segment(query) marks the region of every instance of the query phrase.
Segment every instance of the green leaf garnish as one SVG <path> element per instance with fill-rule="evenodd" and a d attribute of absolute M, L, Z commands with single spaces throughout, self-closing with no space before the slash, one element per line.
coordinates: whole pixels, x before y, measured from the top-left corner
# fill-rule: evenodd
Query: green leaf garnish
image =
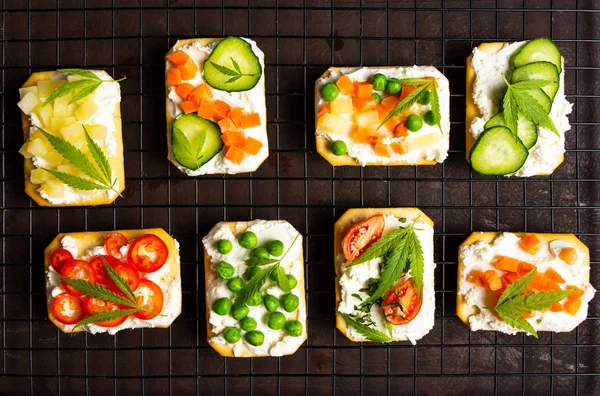
<path fill-rule="evenodd" d="M 82 89 L 69 100 L 68 104 L 72 104 L 82 99 L 91 94 L 100 86 L 102 82 L 101 81 L 87 80 L 81 80 L 84 81 L 91 81 L 91 83 L 87 86 Z"/>
<path fill-rule="evenodd" d="M 443 131 L 441 125 L 441 113 L 439 101 L 439 97 L 435 83 L 433 85 L 432 83 L 431 96 L 431 109 L 435 115 L 438 120 L 440 120 L 437 124 L 439 128 L 441 133 L 443 134 Z"/>
<path fill-rule="evenodd" d="M 228 76 L 233 76 L 225 82 L 227 83 L 231 83 L 236 81 L 242 77 L 246 76 L 251 77 L 256 74 L 246 74 L 241 71 L 239 64 L 235 61 L 233 57 L 230 57 L 235 70 L 211 61 L 210 62 L 219 72 Z"/>
<path fill-rule="evenodd" d="M 69 74 L 78 75 L 87 78 L 82 80 L 73 81 L 59 87 L 50 95 L 44 103 L 46 105 L 61 97 L 80 89 L 81 91 L 76 94 L 69 102 L 69 105 L 91 94 L 104 82 L 118 82 L 122 81 L 126 78 L 124 77 L 118 80 L 111 79 L 109 80 L 103 80 L 94 73 L 88 70 L 82 69 L 58 69 L 57 71 Z"/>
<path fill-rule="evenodd" d="M 360 334 L 364 336 L 368 339 L 375 342 L 388 342 L 393 341 L 392 337 L 378 330 L 368 326 L 354 319 L 348 315 L 339 311 L 337 312 L 346 322 L 349 325 L 353 328 Z"/>
<path fill-rule="evenodd" d="M 139 307 L 139 304 L 134 294 L 126 280 L 108 264 L 104 257 L 100 256 L 106 271 L 109 276 L 111 280 L 123 293 L 131 302 L 131 304 L 135 304 L 133 306 Z"/>
<path fill-rule="evenodd" d="M 206 130 L 203 130 L 199 133 L 196 144 L 196 150 L 193 150 L 190 142 L 182 131 L 178 128 L 172 128 L 173 142 L 173 150 L 175 157 L 181 159 L 183 162 L 196 164 L 194 170 L 199 169 L 202 164 L 201 160 L 204 157 L 200 154 L 206 139 Z"/>
<path fill-rule="evenodd" d="M 292 290 L 289 280 L 284 269 L 278 264 L 276 269 L 277 273 L 277 280 L 279 287 L 283 292 L 288 293 Z"/>
<path fill-rule="evenodd" d="M 138 309 L 129 309 L 125 310 L 118 310 L 108 311 L 86 317 L 77 323 L 74 328 L 77 328 L 85 325 L 113 320 L 119 318 L 123 316 L 128 316 L 139 311 Z"/>
<path fill-rule="evenodd" d="M 272 264 L 277 263 L 279 263 L 279 259 L 266 258 L 258 257 L 252 257 L 249 259 L 245 260 L 245 264 L 248 266 L 260 266 Z"/>
<path fill-rule="evenodd" d="M 112 174 L 109 161 L 104 153 L 100 147 L 89 135 L 85 126 L 82 124 L 85 133 L 84 133 L 86 140 L 87 146 L 97 166 L 104 177 L 104 181 L 107 183 L 111 183 L 111 178 Z"/>
<path fill-rule="evenodd" d="M 82 69 L 71 68 L 69 69 L 58 69 L 57 71 L 59 72 L 76 75 L 80 75 L 80 76 L 101 81 L 100 77 L 99 77 L 94 73 L 88 70 Z"/>

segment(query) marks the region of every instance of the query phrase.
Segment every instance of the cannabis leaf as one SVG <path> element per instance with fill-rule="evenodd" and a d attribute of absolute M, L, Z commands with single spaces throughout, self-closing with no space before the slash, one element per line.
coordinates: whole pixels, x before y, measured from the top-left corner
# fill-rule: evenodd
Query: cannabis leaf
<path fill-rule="evenodd" d="M 242 73 L 239 65 L 232 56 L 231 60 L 235 70 L 219 64 L 212 61 L 209 63 L 214 67 L 221 73 L 228 76 L 233 76 L 225 82 L 227 83 L 231 83 L 236 81 L 242 77 L 247 77 L 245 76 L 251 77 L 256 75 L 254 74 L 250 74 Z"/>
<path fill-rule="evenodd" d="M 349 325 L 353 328 L 360 334 L 364 336 L 368 339 L 375 342 L 388 342 L 393 341 L 390 331 L 390 336 L 378 330 L 368 326 L 361 322 L 354 319 L 348 315 L 339 311 L 338 313 L 346 322 Z"/>
<path fill-rule="evenodd" d="M 58 69 L 57 71 L 59 72 L 76 75 L 79 75 L 90 79 L 101 80 L 96 74 L 91 71 L 83 69 L 69 68 L 65 69 Z"/>
<path fill-rule="evenodd" d="M 88 70 L 80 69 L 59 69 L 58 72 L 63 72 L 69 74 L 78 75 L 86 78 L 87 79 L 73 81 L 63 85 L 54 90 L 52 94 L 48 97 L 44 103 L 46 105 L 61 97 L 69 94 L 77 90 L 81 90 L 69 100 L 68 104 L 71 104 L 91 94 L 104 82 L 118 82 L 123 81 L 126 77 L 116 80 L 112 79 L 108 80 L 103 80 L 94 73 Z"/>
<path fill-rule="evenodd" d="M 435 83 L 433 85 L 432 83 L 431 96 L 431 109 L 434 114 L 436 119 L 439 120 L 438 124 L 437 124 L 439 128 L 441 133 L 443 133 L 443 131 L 441 125 L 441 113 L 439 101 L 439 97 Z"/>
<path fill-rule="evenodd" d="M 346 266 L 349 267 L 366 262 L 385 255 L 385 254 L 403 238 L 408 231 L 408 228 L 401 227 L 383 236 L 376 241 L 364 252 L 355 260 Z"/>
<path fill-rule="evenodd" d="M 67 284 L 84 294 L 97 299 L 134 308 L 137 304 L 120 295 L 105 287 L 98 284 L 79 279 L 72 279 L 56 273 L 59 278 Z"/>
<path fill-rule="evenodd" d="M 86 317 L 77 323 L 74 328 L 76 328 L 90 324 L 110 321 L 124 316 L 128 316 L 139 311 L 136 309 L 127 309 L 125 310 L 120 309 L 116 310 L 108 311 Z"/>
<path fill-rule="evenodd" d="M 174 127 L 172 130 L 172 136 L 173 140 L 172 143 L 173 155 L 178 159 L 180 163 L 192 164 L 196 167 L 190 169 L 196 170 L 200 168 L 202 164 L 202 160 L 203 156 L 200 154 L 204 145 L 206 138 L 206 130 L 203 130 L 198 134 L 196 144 L 196 149 L 193 150 L 190 142 L 182 131 L 178 128 Z"/>
<path fill-rule="evenodd" d="M 135 296 L 129 285 L 125 279 L 107 263 L 107 261 L 101 256 L 102 261 L 106 271 L 112 281 L 134 305 L 134 306 L 139 307 L 139 305 Z"/>

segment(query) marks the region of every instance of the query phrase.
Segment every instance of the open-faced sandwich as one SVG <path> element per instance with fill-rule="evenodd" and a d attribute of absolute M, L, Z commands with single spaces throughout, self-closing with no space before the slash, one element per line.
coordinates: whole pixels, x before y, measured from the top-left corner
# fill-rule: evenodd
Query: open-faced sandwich
<path fill-rule="evenodd" d="M 472 330 L 495 330 L 510 334 L 523 331 L 537 337 L 537 331 L 569 332 L 586 319 L 589 301 L 594 297 L 595 291 L 590 282 L 590 261 L 588 248 L 572 234 L 541 234 L 480 232 L 471 234 L 460 247 L 458 271 L 457 316 Z"/>
<path fill-rule="evenodd" d="M 46 292 L 49 319 L 65 333 L 85 331 L 93 334 L 106 332 L 112 334 L 124 329 L 145 328 L 167 328 L 181 312 L 181 289 L 179 243 L 162 229 L 143 229 L 105 232 L 84 232 L 59 234 L 45 249 Z"/>
<path fill-rule="evenodd" d="M 435 295 L 434 291 L 433 222 L 417 208 L 390 208 L 386 209 L 350 209 L 335 223 L 335 239 L 336 301 L 337 305 L 336 326 L 347 338 L 354 342 L 369 341 L 379 342 L 408 341 L 414 344 L 428 333 L 434 325 Z"/>
<path fill-rule="evenodd" d="M 333 166 L 345 165 L 432 165 L 445 160 L 449 147 L 449 106 L 450 95 L 448 79 L 433 66 L 414 66 L 410 67 L 331 67 L 315 82 L 315 100 L 316 146 L 319 153 Z"/>
<path fill-rule="evenodd" d="M 77 206 L 110 204 L 125 189 L 120 107 L 120 87 L 118 81 L 113 80 L 105 71 L 74 69 L 63 70 L 33 73 L 19 91 L 21 99 L 18 105 L 22 112 L 22 124 L 25 143 L 19 152 L 25 157 L 25 192 L 41 206 Z"/>
<path fill-rule="evenodd" d="M 466 147 L 467 159 L 478 173 L 489 175 L 524 176 L 549 175 L 564 161 L 565 143 L 565 132 L 570 129 L 568 117 L 572 106 L 566 99 L 564 89 L 564 59 L 555 44 L 546 37 L 525 42 L 505 43 L 484 43 L 475 48 L 467 60 L 466 91 Z"/>
<path fill-rule="evenodd" d="M 268 156 L 268 148 L 264 68 L 264 55 L 254 41 L 245 38 L 228 37 L 179 40 L 166 55 L 166 108 L 169 160 L 181 171 L 190 176 L 206 174 L 235 174 L 255 171 Z"/>
<path fill-rule="evenodd" d="M 288 222 L 281 220 L 256 220 L 248 222 L 220 222 L 203 238 L 206 293 L 207 338 L 209 344 L 222 356 L 235 357 L 249 357 L 280 356 L 293 354 L 307 338 L 306 322 L 307 318 L 304 284 L 303 237 Z"/>

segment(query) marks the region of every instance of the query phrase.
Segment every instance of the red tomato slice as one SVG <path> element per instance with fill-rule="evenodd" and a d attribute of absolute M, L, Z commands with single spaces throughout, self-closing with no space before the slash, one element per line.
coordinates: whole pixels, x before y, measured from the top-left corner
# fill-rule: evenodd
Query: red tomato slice
<path fill-rule="evenodd" d="M 133 314 L 136 317 L 145 320 L 152 319 L 161 313 L 164 303 L 164 296 L 161 288 L 155 283 L 147 279 L 142 279 L 135 293 L 136 298 L 138 302 L 143 308 L 153 312 L 139 311 Z"/>
<path fill-rule="evenodd" d="M 134 266 L 126 262 L 121 261 L 113 266 L 111 263 L 111 267 L 122 277 L 123 277 L 133 292 L 136 290 L 140 282 L 140 275 Z M 122 294 L 119 288 L 110 280 L 108 280 L 108 287 L 113 291 L 118 294 Z"/>
<path fill-rule="evenodd" d="M 84 315 L 84 308 L 81 299 L 65 292 L 58 295 L 51 301 L 51 314 L 61 323 L 70 325 L 77 323 L 83 319 Z"/>
<path fill-rule="evenodd" d="M 103 263 L 102 258 L 103 257 L 110 266 L 114 268 L 117 265 L 123 262 L 113 256 L 103 255 L 104 256 L 95 256 L 91 259 L 90 263 L 96 272 L 96 283 L 104 285 L 108 285 L 110 281 L 110 278 Z"/>
<path fill-rule="evenodd" d="M 169 253 L 167 245 L 158 237 L 152 234 L 145 234 L 135 239 L 131 244 L 129 249 L 127 261 L 135 266 L 139 271 L 149 273 L 157 271 L 166 263 Z"/>
<path fill-rule="evenodd" d="M 54 270 L 60 273 L 65 263 L 73 260 L 72 254 L 66 249 L 61 248 L 55 250 L 51 253 L 49 258 L 50 266 L 54 268 Z"/>
<path fill-rule="evenodd" d="M 92 283 L 96 283 L 96 273 L 94 269 L 88 262 L 81 260 L 73 260 L 66 263 L 63 267 L 60 273 L 62 276 L 73 279 L 78 279 L 87 281 Z M 85 295 L 62 280 L 61 279 L 62 287 L 66 290 L 71 294 L 78 297 Z"/>
<path fill-rule="evenodd" d="M 382 306 L 385 317 L 392 325 L 401 325 L 406 324 L 413 320 L 419 312 L 421 308 L 423 300 L 418 298 L 417 289 L 411 277 L 399 286 L 390 289 L 384 299 L 383 305 Z"/>
<path fill-rule="evenodd" d="M 343 250 L 345 258 L 350 262 L 355 260 L 374 242 L 381 237 L 384 229 L 384 218 L 382 214 L 377 214 L 353 226 L 346 234 L 343 241 Z"/>
<path fill-rule="evenodd" d="M 92 297 L 86 296 L 83 300 L 83 308 L 86 316 L 90 316 L 98 314 L 105 312 L 118 310 L 122 309 L 119 305 L 109 302 L 97 299 Z M 94 324 L 103 327 L 114 327 L 119 325 L 123 323 L 127 319 L 127 315 L 121 317 L 107 321 L 101 322 L 97 322 Z"/>
<path fill-rule="evenodd" d="M 106 236 L 104 240 L 104 246 L 106 250 L 107 254 L 120 259 L 124 259 L 125 258 L 121 253 L 120 249 L 129 243 L 128 239 L 123 234 L 119 233 L 111 233 Z"/>

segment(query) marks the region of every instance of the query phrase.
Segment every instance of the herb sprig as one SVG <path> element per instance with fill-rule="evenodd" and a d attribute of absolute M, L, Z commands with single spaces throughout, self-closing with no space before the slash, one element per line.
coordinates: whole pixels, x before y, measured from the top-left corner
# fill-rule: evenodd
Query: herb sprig
<path fill-rule="evenodd" d="M 103 80 L 94 73 L 88 70 L 82 69 L 60 69 L 56 71 L 69 74 L 78 75 L 85 78 L 80 80 L 73 81 L 63 85 L 54 90 L 52 94 L 48 97 L 44 103 L 46 105 L 61 97 L 69 94 L 78 90 L 80 91 L 69 100 L 68 104 L 71 104 L 91 94 L 104 82 L 119 82 L 125 80 L 126 77 L 116 80 L 112 79 L 108 80 Z"/>
<path fill-rule="evenodd" d="M 391 334 L 390 328 L 388 326 L 388 330 L 390 333 L 390 335 L 384 333 L 366 324 L 362 321 L 356 319 L 347 314 L 338 311 L 338 313 L 346 322 L 349 325 L 353 328 L 360 334 L 364 336 L 368 339 L 375 342 L 388 342 L 393 341 Z"/>
<path fill-rule="evenodd" d="M 233 76 L 224 83 L 232 83 L 236 81 L 242 77 L 252 77 L 256 74 L 247 74 L 242 72 L 239 65 L 232 56 L 230 58 L 232 63 L 235 69 L 232 69 L 227 67 L 211 61 L 212 66 L 216 68 L 219 72 L 228 76 Z"/>

